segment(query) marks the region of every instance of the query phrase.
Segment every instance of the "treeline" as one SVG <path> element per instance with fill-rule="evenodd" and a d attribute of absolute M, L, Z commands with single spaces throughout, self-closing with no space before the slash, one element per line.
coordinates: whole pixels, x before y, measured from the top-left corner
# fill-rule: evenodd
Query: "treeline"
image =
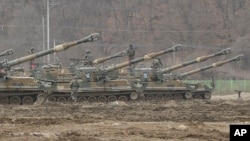
<path fill-rule="evenodd" d="M 238 78 L 249 77 L 247 73 L 250 66 L 248 66 L 250 50 L 248 47 L 249 36 L 250 10 L 250 1 L 246 0 L 93 0 L 89 1 L 75 0 L 49 0 L 50 14 L 50 48 L 55 44 L 60 44 L 69 41 L 75 40 L 94 32 L 100 33 L 102 38 L 98 42 L 85 44 L 69 51 L 57 54 L 58 58 L 62 61 L 65 66 L 69 64 L 69 58 L 76 57 L 82 57 L 84 51 L 88 49 L 93 53 L 96 58 L 106 56 L 127 48 L 130 43 L 134 44 L 139 47 L 135 56 L 140 56 L 154 51 L 158 51 L 177 43 L 185 45 L 183 51 L 175 54 L 165 55 L 161 57 L 165 66 L 169 66 L 178 63 L 203 55 L 209 54 L 223 48 L 230 47 L 233 51 L 231 57 L 244 52 L 246 58 L 242 62 L 235 64 L 229 64 L 223 67 L 203 73 L 201 77 L 205 75 L 216 75 L 223 78 L 234 77 Z M 38 52 L 47 47 L 47 29 L 46 25 L 47 17 L 47 0 L 0 0 L 0 34 L 1 50 L 12 48 L 15 50 L 15 54 L 7 59 L 16 58 L 28 54 L 29 48 L 34 47 Z M 180 71 L 185 71 L 206 65 L 218 60 L 227 58 L 220 57 L 219 59 L 181 69 Z M 124 58 L 111 62 L 115 63 L 124 61 Z M 42 58 L 37 61 L 44 61 Z"/>

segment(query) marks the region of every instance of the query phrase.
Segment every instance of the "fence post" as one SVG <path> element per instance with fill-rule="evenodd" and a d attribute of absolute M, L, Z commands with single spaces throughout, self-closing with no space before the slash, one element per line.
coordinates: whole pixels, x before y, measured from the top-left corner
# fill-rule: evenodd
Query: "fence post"
<path fill-rule="evenodd" d="M 231 78 L 230 83 L 230 94 L 233 90 L 233 80 Z"/>
<path fill-rule="evenodd" d="M 218 79 L 217 82 L 218 87 L 217 85 L 218 93 L 220 93 L 220 84 Z"/>
<path fill-rule="evenodd" d="M 245 79 L 244 82 L 244 91 L 247 91 L 247 89 L 246 85 L 247 81 Z"/>

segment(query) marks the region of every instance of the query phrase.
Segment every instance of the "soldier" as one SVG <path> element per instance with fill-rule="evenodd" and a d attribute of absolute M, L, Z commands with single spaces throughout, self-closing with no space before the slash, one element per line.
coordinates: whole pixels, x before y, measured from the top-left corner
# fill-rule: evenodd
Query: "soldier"
<path fill-rule="evenodd" d="M 31 55 L 32 53 L 33 55 L 35 50 L 34 47 L 31 47 L 29 54 Z"/>
<path fill-rule="evenodd" d="M 136 48 L 131 44 L 130 44 L 126 52 L 126 53 L 128 57 L 128 61 L 130 61 L 134 59 L 135 54 L 135 50 Z M 132 65 L 129 66 L 133 68 L 134 68 L 136 64 Z"/>
<path fill-rule="evenodd" d="M 30 70 L 34 70 L 36 66 L 35 65 L 34 59 L 33 59 L 31 60 L 30 61 Z M 29 55 L 35 54 L 34 53 L 35 50 L 34 47 L 31 47 L 30 52 L 29 50 Z"/>
<path fill-rule="evenodd" d="M 153 69 L 157 69 L 162 68 L 162 64 L 163 65 L 160 58 L 155 58 L 154 60 L 153 58 L 153 63 L 152 67 Z"/>
<path fill-rule="evenodd" d="M 243 91 L 238 90 L 234 90 L 238 93 L 238 100 L 242 100 L 241 93 Z"/>
<path fill-rule="evenodd" d="M 75 103 L 77 100 L 78 91 L 79 87 L 79 83 L 77 79 L 77 76 L 74 76 L 74 78 L 70 83 L 71 93 L 71 97 L 74 101 Z"/>
<path fill-rule="evenodd" d="M 89 50 L 86 50 L 84 57 L 84 66 L 91 66 L 92 68 L 93 64 L 93 56 Z"/>
<path fill-rule="evenodd" d="M 134 59 L 135 53 L 135 49 L 133 45 L 131 44 L 130 44 L 127 50 L 128 61 L 130 61 Z"/>

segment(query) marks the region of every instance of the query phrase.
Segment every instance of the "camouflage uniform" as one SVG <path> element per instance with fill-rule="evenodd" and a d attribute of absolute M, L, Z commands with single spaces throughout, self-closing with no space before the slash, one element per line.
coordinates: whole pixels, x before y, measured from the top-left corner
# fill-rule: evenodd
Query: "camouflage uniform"
<path fill-rule="evenodd" d="M 162 68 L 162 64 L 163 65 L 160 58 L 155 58 L 154 60 L 153 58 L 153 63 L 152 68 L 157 69 Z"/>
<path fill-rule="evenodd" d="M 34 59 L 33 59 L 31 60 L 30 61 L 30 70 L 34 70 L 36 66 L 35 67 Z M 30 55 L 34 54 L 34 50 L 35 50 L 32 46 L 29 52 L 29 56 Z"/>
<path fill-rule="evenodd" d="M 129 47 L 126 52 L 128 57 L 128 61 L 130 61 L 134 59 L 135 53 L 135 49 L 133 45 L 131 44 L 130 43 Z M 134 68 L 136 64 L 132 64 L 134 65 L 130 65 L 130 67 Z"/>
<path fill-rule="evenodd" d="M 93 66 L 93 56 L 89 50 L 88 49 L 85 53 L 84 58 L 84 66 Z"/>
<path fill-rule="evenodd" d="M 71 93 L 71 97 L 76 103 L 78 93 L 79 85 L 79 83 L 76 76 L 73 78 L 75 79 L 70 82 Z"/>
<path fill-rule="evenodd" d="M 135 50 L 132 44 L 130 44 L 128 49 L 127 50 L 128 61 L 130 61 L 134 59 L 135 54 Z"/>

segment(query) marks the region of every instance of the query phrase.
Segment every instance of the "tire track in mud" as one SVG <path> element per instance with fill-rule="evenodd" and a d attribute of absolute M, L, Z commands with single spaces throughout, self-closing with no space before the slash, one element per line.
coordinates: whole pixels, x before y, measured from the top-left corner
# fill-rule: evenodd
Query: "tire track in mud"
<path fill-rule="evenodd" d="M 149 102 L 134 102 L 124 103 L 120 102 L 104 104 L 100 103 L 92 104 L 54 104 L 46 103 L 45 105 L 35 106 L 26 106 L 0 105 L 0 123 L 1 127 L 0 131 L 0 135 L 3 140 L 8 139 L 21 141 L 29 139 L 30 140 L 42 140 L 46 139 L 59 140 L 91 140 L 96 141 L 103 140 L 110 140 L 114 138 L 118 140 L 141 140 L 149 139 L 156 140 L 164 140 L 168 139 L 177 140 L 181 140 L 186 139 L 195 140 L 228 140 L 228 132 L 227 128 L 230 123 L 249 123 L 250 119 L 250 111 L 248 110 L 250 106 L 250 101 L 224 100 L 213 100 L 207 101 L 193 100 L 191 101 L 175 101 L 159 102 L 155 101 Z"/>

